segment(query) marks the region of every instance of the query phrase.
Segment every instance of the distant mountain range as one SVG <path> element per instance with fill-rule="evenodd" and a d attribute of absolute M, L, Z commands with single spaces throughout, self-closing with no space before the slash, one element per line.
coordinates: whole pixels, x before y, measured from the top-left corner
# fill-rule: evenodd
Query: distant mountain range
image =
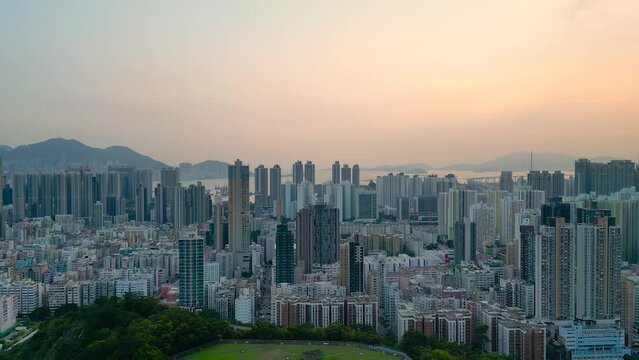
<path fill-rule="evenodd" d="M 400 172 L 411 174 L 426 174 L 428 170 L 434 169 L 435 168 L 427 164 L 405 164 L 403 165 L 384 165 L 372 167 L 365 168 L 364 170 L 377 171 Z"/>
<path fill-rule="evenodd" d="M 88 146 L 76 140 L 58 138 L 54 138 L 41 142 L 12 148 L 5 145 L 0 145 L 0 158 L 2 158 L 5 173 L 41 171 L 58 171 L 73 167 L 86 166 L 93 169 L 104 170 L 110 165 L 127 165 L 154 170 L 156 172 L 169 165 L 144 155 L 124 146 L 111 146 L 103 149 Z M 517 171 L 528 171 L 530 167 L 530 152 L 514 152 L 479 164 L 459 164 L 441 167 L 438 169 L 453 171 L 464 171 L 487 172 L 506 170 Z M 214 160 L 208 160 L 196 164 L 186 163 L 180 164 L 181 176 L 182 180 L 211 179 L 226 178 L 229 164 L 225 162 Z M 533 168 L 543 170 L 561 170 L 570 171 L 574 170 L 574 162 L 579 157 L 570 155 L 551 153 L 533 153 Z M 436 168 L 427 164 L 406 164 L 402 165 L 385 165 L 365 168 L 365 170 L 396 172 L 402 172 L 412 174 L 424 174 Z M 608 156 L 589 158 L 596 162 L 607 162 L 616 158 Z"/>
<path fill-rule="evenodd" d="M 187 163 L 182 163 L 179 165 L 180 171 L 180 176 L 182 180 L 214 179 L 226 178 L 228 174 L 228 166 L 231 164 L 215 160 L 208 160 L 195 164 Z"/>
<path fill-rule="evenodd" d="M 465 171 L 488 172 L 506 170 L 522 172 L 521 171 L 530 171 L 530 152 L 515 152 L 478 164 L 459 164 L 441 167 L 441 169 L 456 171 Z M 540 170 L 553 170 L 574 171 L 574 162 L 580 157 L 554 153 L 533 153 L 533 169 Z M 618 158 L 607 156 L 588 158 L 594 162 L 607 162 Z"/>
<path fill-rule="evenodd" d="M 41 142 L 12 148 L 5 145 L 0 145 L 0 155 L 2 159 L 5 173 L 41 171 L 58 171 L 73 167 L 87 166 L 93 169 L 104 170 L 110 165 L 128 165 L 140 168 L 149 169 L 158 172 L 169 165 L 144 155 L 124 146 L 112 146 L 102 149 L 88 146 L 76 140 L 59 138 L 54 138 Z M 188 163 L 180 164 L 184 180 L 219 178 L 225 178 L 227 174 L 227 163 L 210 160 L 193 165 Z"/>
<path fill-rule="evenodd" d="M 97 169 L 103 169 L 110 165 L 129 165 L 137 167 L 158 170 L 168 165 L 138 153 L 124 146 L 111 146 L 104 149 L 91 147 L 75 140 L 59 138 L 54 138 L 42 142 L 19 146 L 13 149 L 7 146 L 0 146 L 0 157 L 2 157 L 5 171 L 9 173 L 15 172 L 44 171 L 58 171 L 69 167 L 86 166 Z"/>

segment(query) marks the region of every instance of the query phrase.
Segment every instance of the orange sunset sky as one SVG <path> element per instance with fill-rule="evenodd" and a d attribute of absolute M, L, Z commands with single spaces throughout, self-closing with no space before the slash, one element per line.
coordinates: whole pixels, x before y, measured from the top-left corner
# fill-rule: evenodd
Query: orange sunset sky
<path fill-rule="evenodd" d="M 479 162 L 514 151 L 556 152 L 580 156 L 612 155 L 636 160 L 639 149 L 639 0 L 352 1 L 281 1 L 0 1 L 0 144 L 15 146 L 58 136 L 77 139 L 92 146 L 124 145 L 168 163 L 214 159 L 229 161 L 239 157 L 251 164 L 311 159 L 323 166 L 337 159 L 371 165 L 390 163 L 427 163 L 435 165 Z"/>

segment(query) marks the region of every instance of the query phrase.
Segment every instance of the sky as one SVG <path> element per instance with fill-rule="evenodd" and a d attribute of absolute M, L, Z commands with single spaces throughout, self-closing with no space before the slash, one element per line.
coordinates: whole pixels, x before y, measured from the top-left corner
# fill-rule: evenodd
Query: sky
<path fill-rule="evenodd" d="M 311 160 L 326 166 L 336 159 L 368 165 L 422 163 L 440 166 L 455 163 L 477 163 L 514 151 L 554 152 L 582 156 L 606 155 L 636 159 L 639 152 L 639 0 L 546 0 L 350 1 L 346 0 L 210 1 L 0 1 L 0 144 L 15 146 L 57 137 L 73 138 L 95 147 L 123 145 L 168 163 L 242 159 L 251 164 Z"/>

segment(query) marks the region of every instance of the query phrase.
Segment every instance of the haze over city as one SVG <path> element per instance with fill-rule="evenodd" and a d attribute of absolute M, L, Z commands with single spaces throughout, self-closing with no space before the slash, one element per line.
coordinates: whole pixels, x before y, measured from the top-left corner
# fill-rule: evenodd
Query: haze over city
<path fill-rule="evenodd" d="M 639 1 L 564 0 L 560 1 L 449 1 L 445 2 L 407 1 L 400 6 L 391 2 L 319 1 L 251 2 L 246 1 L 173 3 L 152 1 L 86 2 L 3 2 L 0 6 L 0 143 L 12 146 L 41 141 L 56 136 L 77 139 L 92 146 L 124 145 L 168 163 L 214 159 L 230 161 L 238 157 L 251 164 L 278 162 L 288 164 L 298 159 L 310 159 L 327 168 L 334 159 L 371 165 L 424 162 L 439 166 L 457 163 L 476 163 L 517 150 L 554 152 L 579 156 L 607 155 L 636 160 L 639 124 Z"/>
<path fill-rule="evenodd" d="M 639 0 L 369 0 L 208 0 L 0 1 L 0 360 L 251 360 L 399 360 L 639 360 Z"/>

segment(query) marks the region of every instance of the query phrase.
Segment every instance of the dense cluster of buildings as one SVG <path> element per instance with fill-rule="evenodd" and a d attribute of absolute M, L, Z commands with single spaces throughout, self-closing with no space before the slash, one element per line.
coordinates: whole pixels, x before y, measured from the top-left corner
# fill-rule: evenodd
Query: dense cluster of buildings
<path fill-rule="evenodd" d="M 82 167 L 58 173 L 14 174 L 5 177 L 0 168 L 1 203 L 0 228 L 0 335 L 12 330 L 19 318 L 44 305 L 54 310 L 65 304 L 87 305 L 101 297 L 124 296 L 128 293 L 159 297 L 164 304 L 192 310 L 211 309 L 223 317 L 247 324 L 266 320 L 278 326 L 306 324 L 324 328 L 334 323 L 367 327 L 400 339 L 409 330 L 525 360 L 549 358 L 549 353 L 569 359 L 621 359 L 639 344 L 636 325 L 639 321 L 639 205 L 637 165 L 629 161 L 613 161 L 605 165 L 578 159 L 573 177 L 558 171 L 532 171 L 522 176 L 504 170 L 496 183 L 462 182 L 452 176 L 410 176 L 402 173 L 377 176 L 364 184 L 359 166 L 333 163 L 328 181 L 320 181 L 314 162 L 294 162 L 289 179 L 279 166 L 250 168 L 238 160 L 227 168 L 228 187 L 214 190 L 198 182 L 183 186 L 178 168 L 167 168 L 156 174 L 148 170 L 119 166 L 98 173 Z"/>

